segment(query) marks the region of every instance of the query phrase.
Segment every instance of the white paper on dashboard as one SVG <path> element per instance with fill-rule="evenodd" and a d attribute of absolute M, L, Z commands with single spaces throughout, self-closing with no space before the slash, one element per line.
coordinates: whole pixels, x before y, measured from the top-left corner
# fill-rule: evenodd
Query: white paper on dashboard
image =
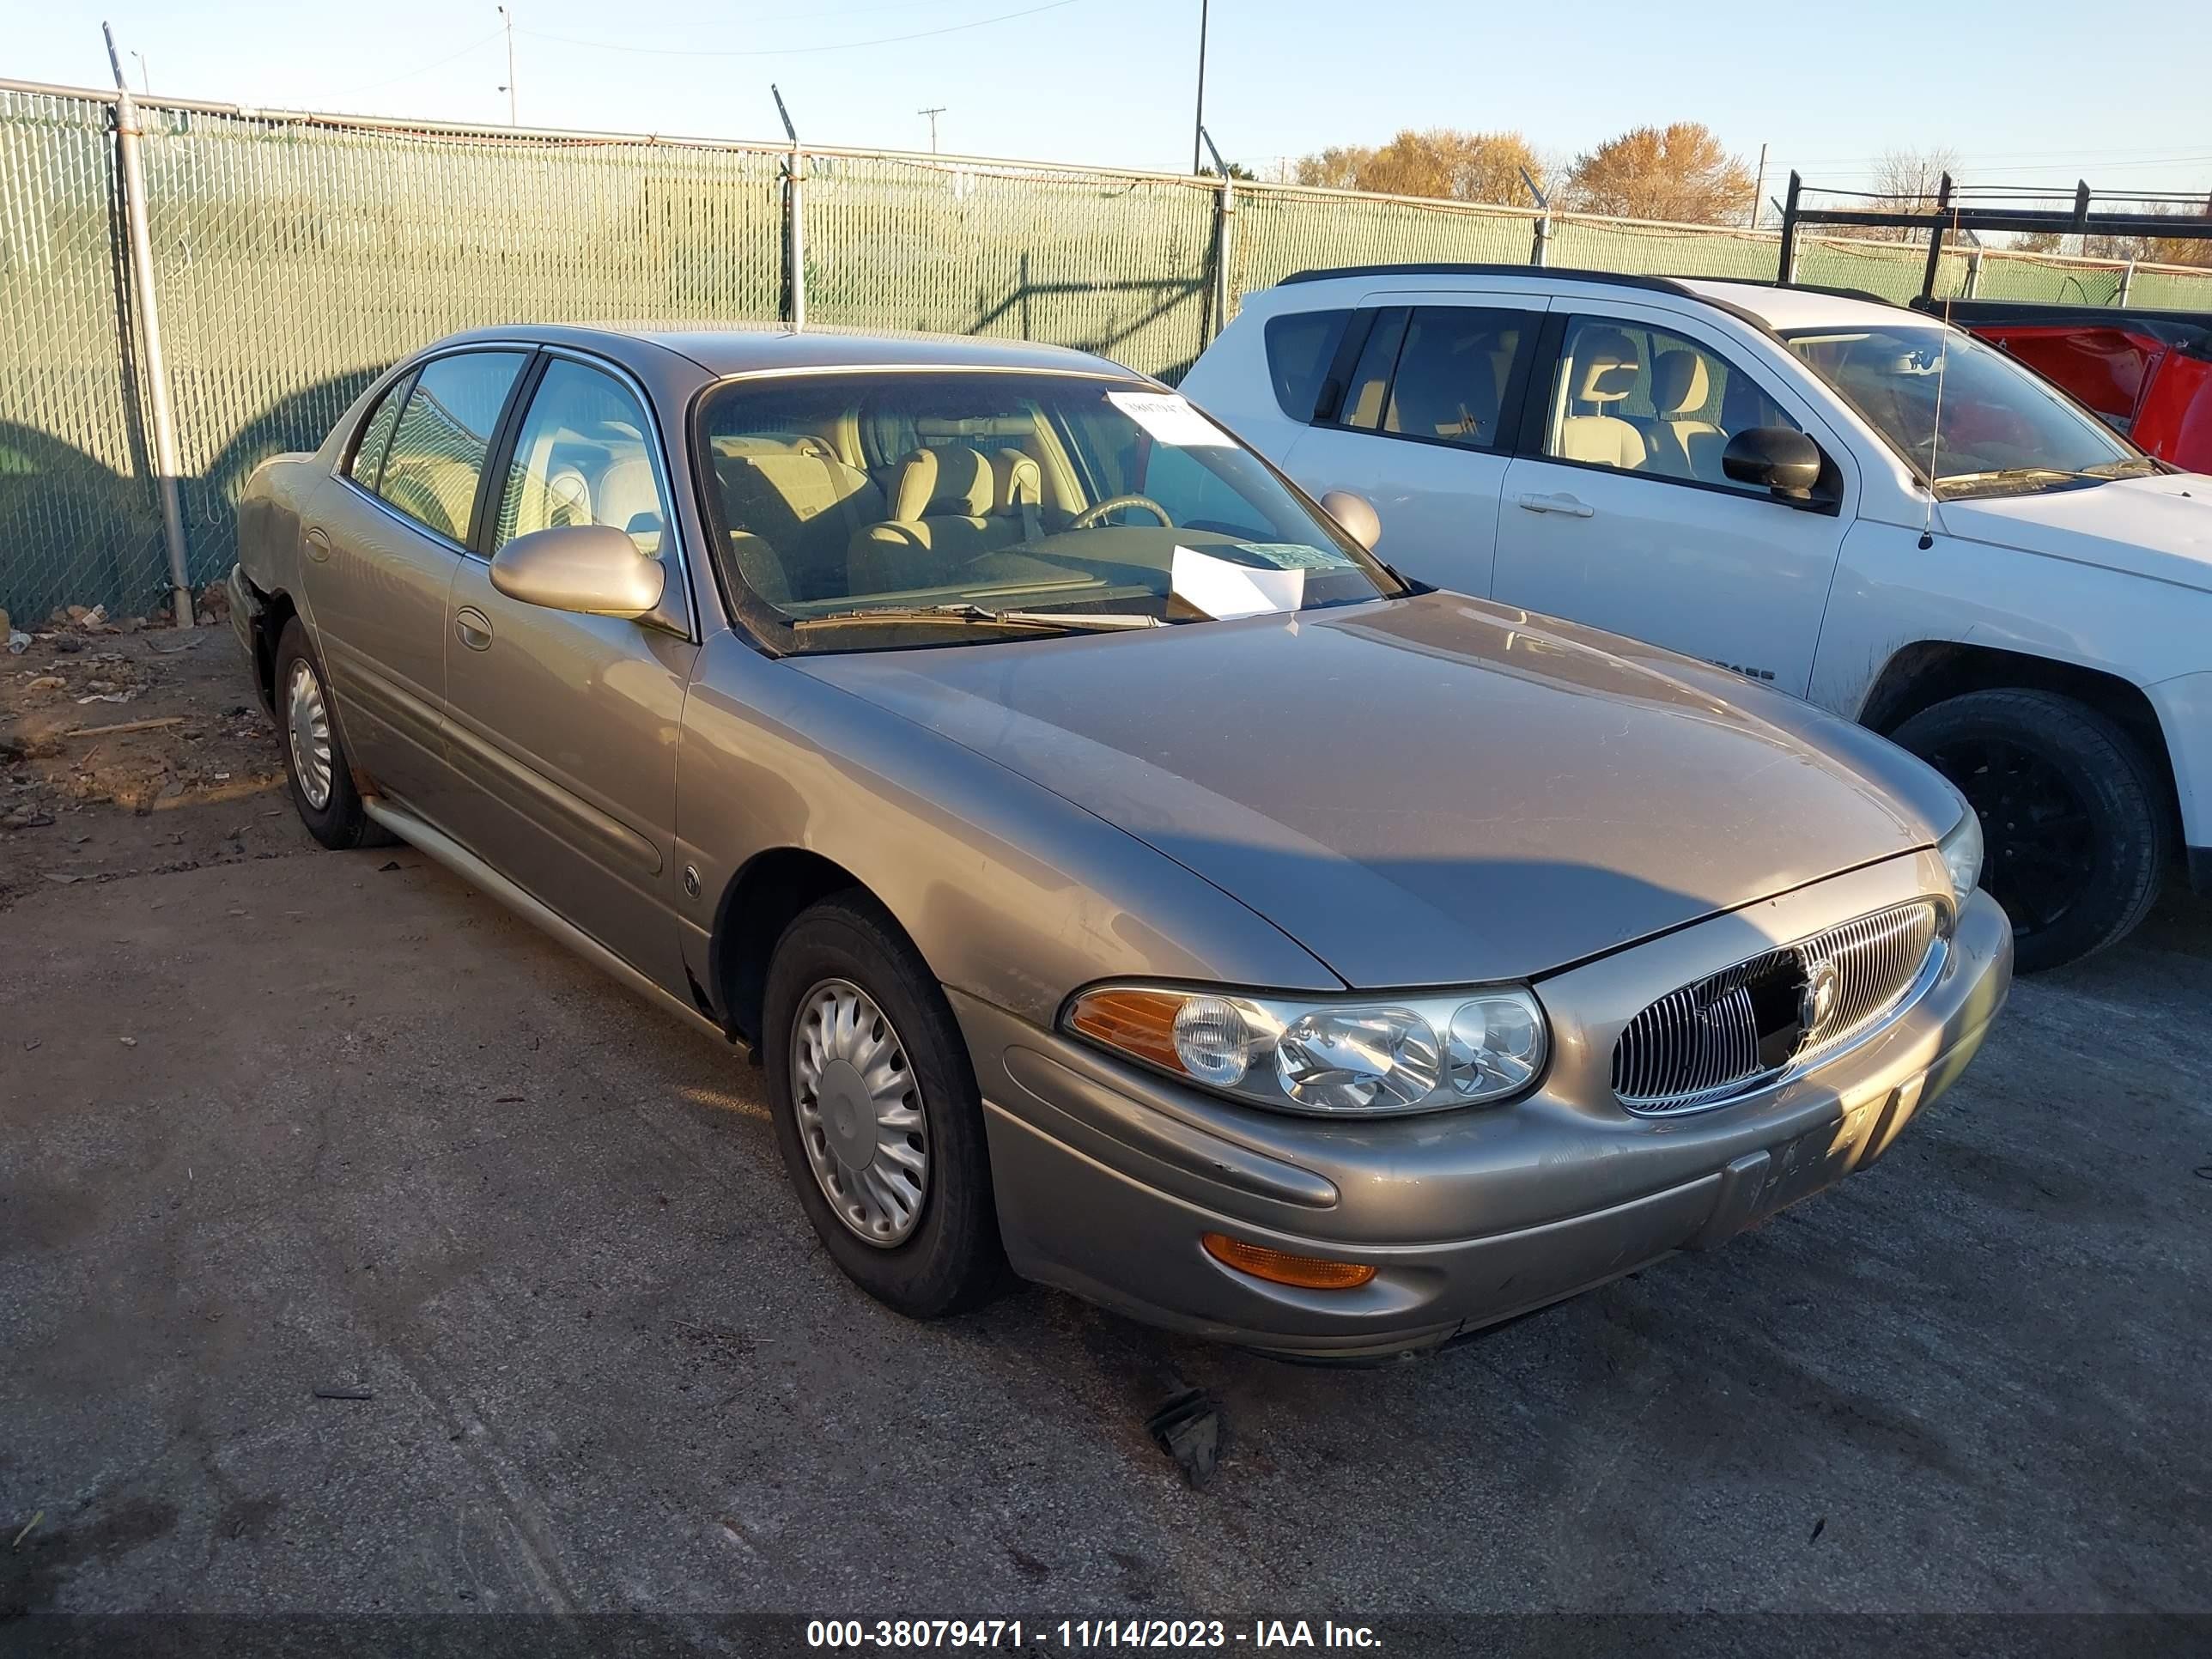
<path fill-rule="evenodd" d="M 1176 447 L 1227 447 L 1232 440 L 1180 394 L 1108 392 L 1108 400 L 1141 426 L 1156 441 Z"/>
<path fill-rule="evenodd" d="M 1297 611 L 1302 605 L 1305 568 L 1264 568 L 1241 564 L 1179 545 L 1175 548 L 1171 568 L 1171 593 L 1210 618 L 1223 619 Z"/>

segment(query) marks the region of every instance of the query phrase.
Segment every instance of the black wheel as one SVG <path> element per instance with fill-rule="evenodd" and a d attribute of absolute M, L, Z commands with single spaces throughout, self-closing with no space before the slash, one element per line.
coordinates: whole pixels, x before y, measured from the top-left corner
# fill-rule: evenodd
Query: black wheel
<path fill-rule="evenodd" d="M 384 843 L 391 837 L 365 816 L 337 726 L 323 671 L 300 621 L 293 617 L 283 627 L 276 654 L 274 702 L 291 795 L 302 822 L 322 846 L 336 850 Z"/>
<path fill-rule="evenodd" d="M 855 892 L 823 901 L 800 915 L 785 932 L 771 960 L 765 991 L 763 1047 L 771 1109 L 783 1158 L 809 1218 L 837 1265 L 864 1290 L 901 1313 L 925 1320 L 962 1310 L 989 1299 L 1005 1277 L 980 1101 L 969 1056 L 942 991 L 912 945 L 881 908 Z"/>
<path fill-rule="evenodd" d="M 2162 783 L 2135 741 L 2111 719 L 2070 697 L 2041 690 L 2003 690 L 1969 693 L 1932 706 L 1906 720 L 1892 733 L 1895 741 L 1934 765 L 1963 792 L 1980 818 L 1986 848 L 1983 884 L 2014 921 L 2017 966 L 2021 972 L 2039 972 L 2094 953 L 2120 940 L 2141 921 L 2157 896 L 2170 836 Z"/>

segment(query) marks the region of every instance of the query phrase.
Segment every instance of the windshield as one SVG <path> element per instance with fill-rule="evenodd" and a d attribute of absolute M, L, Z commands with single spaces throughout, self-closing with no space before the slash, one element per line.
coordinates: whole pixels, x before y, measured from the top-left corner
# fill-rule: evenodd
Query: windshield
<path fill-rule="evenodd" d="M 2050 488 L 2077 481 L 2154 470 L 2154 464 L 1996 347 L 1961 331 L 1929 325 L 1903 324 L 1871 328 L 1801 331 L 1784 335 L 1795 352 L 1947 495 Z"/>
<path fill-rule="evenodd" d="M 1304 502 L 1268 467 L 1178 396 L 1133 382 L 1033 373 L 950 372 L 811 374 L 729 383 L 702 404 L 696 447 L 716 516 L 715 541 L 749 594 L 748 615 L 787 650 L 851 651 L 912 643 L 988 642 L 1067 629 L 1173 623 L 1356 603 L 1403 591 L 1385 569 Z"/>

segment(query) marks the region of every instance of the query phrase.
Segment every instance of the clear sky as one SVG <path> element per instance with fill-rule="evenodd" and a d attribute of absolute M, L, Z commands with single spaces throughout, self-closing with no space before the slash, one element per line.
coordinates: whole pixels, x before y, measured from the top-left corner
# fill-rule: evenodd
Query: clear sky
<path fill-rule="evenodd" d="M 1212 0 L 1206 123 L 1225 154 L 1266 174 L 1274 160 L 1334 143 L 1379 141 L 1405 125 L 1520 129 L 1541 152 L 1565 157 L 1634 124 L 1698 119 L 1751 161 L 1770 144 L 1770 194 L 1794 165 L 1815 182 L 1856 184 L 1886 149 L 1951 148 L 1970 183 L 2065 185 L 2083 173 L 2100 189 L 2212 190 L 2212 99 L 2203 61 L 2204 0 L 2141 0 L 2106 13 L 2053 0 L 1864 0 L 1855 5 L 1580 2 L 1501 7 L 1466 0 Z M 946 151 L 1172 168 L 1188 167 L 1200 0 L 772 0 L 715 4 L 667 0 L 518 0 L 514 37 L 522 124 L 750 138 L 780 134 L 768 87 L 780 84 L 805 138 L 852 145 L 927 149 L 933 105 Z M 229 102 L 505 121 L 506 40 L 491 0 L 0 0 L 0 74 L 17 78 L 107 85 L 99 24 L 104 15 L 158 91 Z M 2098 19 L 2124 20 L 2125 43 L 2106 49 Z"/>

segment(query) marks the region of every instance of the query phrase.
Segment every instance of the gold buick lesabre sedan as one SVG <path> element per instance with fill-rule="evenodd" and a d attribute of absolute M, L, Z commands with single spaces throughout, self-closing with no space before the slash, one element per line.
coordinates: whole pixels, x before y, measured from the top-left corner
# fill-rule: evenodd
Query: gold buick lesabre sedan
<path fill-rule="evenodd" d="M 233 613 L 308 829 L 333 849 L 398 836 L 490 893 L 653 1002 L 761 1064 L 783 1157 L 811 1222 L 842 1270 L 893 1309 L 924 1317 L 975 1304 L 1014 1271 L 1170 1328 L 1303 1358 L 1355 1358 L 1420 1350 L 1735 1232 L 1869 1164 L 1960 1074 L 2007 994 L 2012 931 L 1982 892 L 1976 817 L 1936 774 L 1881 738 L 1714 667 L 1611 635 L 1406 582 L 1376 556 L 1389 508 L 1335 495 L 1318 505 L 1170 388 L 1088 355 L 1017 343 L 764 332 L 656 333 L 538 327 L 449 338 L 382 375 L 314 451 L 264 463 L 242 498 Z"/>

